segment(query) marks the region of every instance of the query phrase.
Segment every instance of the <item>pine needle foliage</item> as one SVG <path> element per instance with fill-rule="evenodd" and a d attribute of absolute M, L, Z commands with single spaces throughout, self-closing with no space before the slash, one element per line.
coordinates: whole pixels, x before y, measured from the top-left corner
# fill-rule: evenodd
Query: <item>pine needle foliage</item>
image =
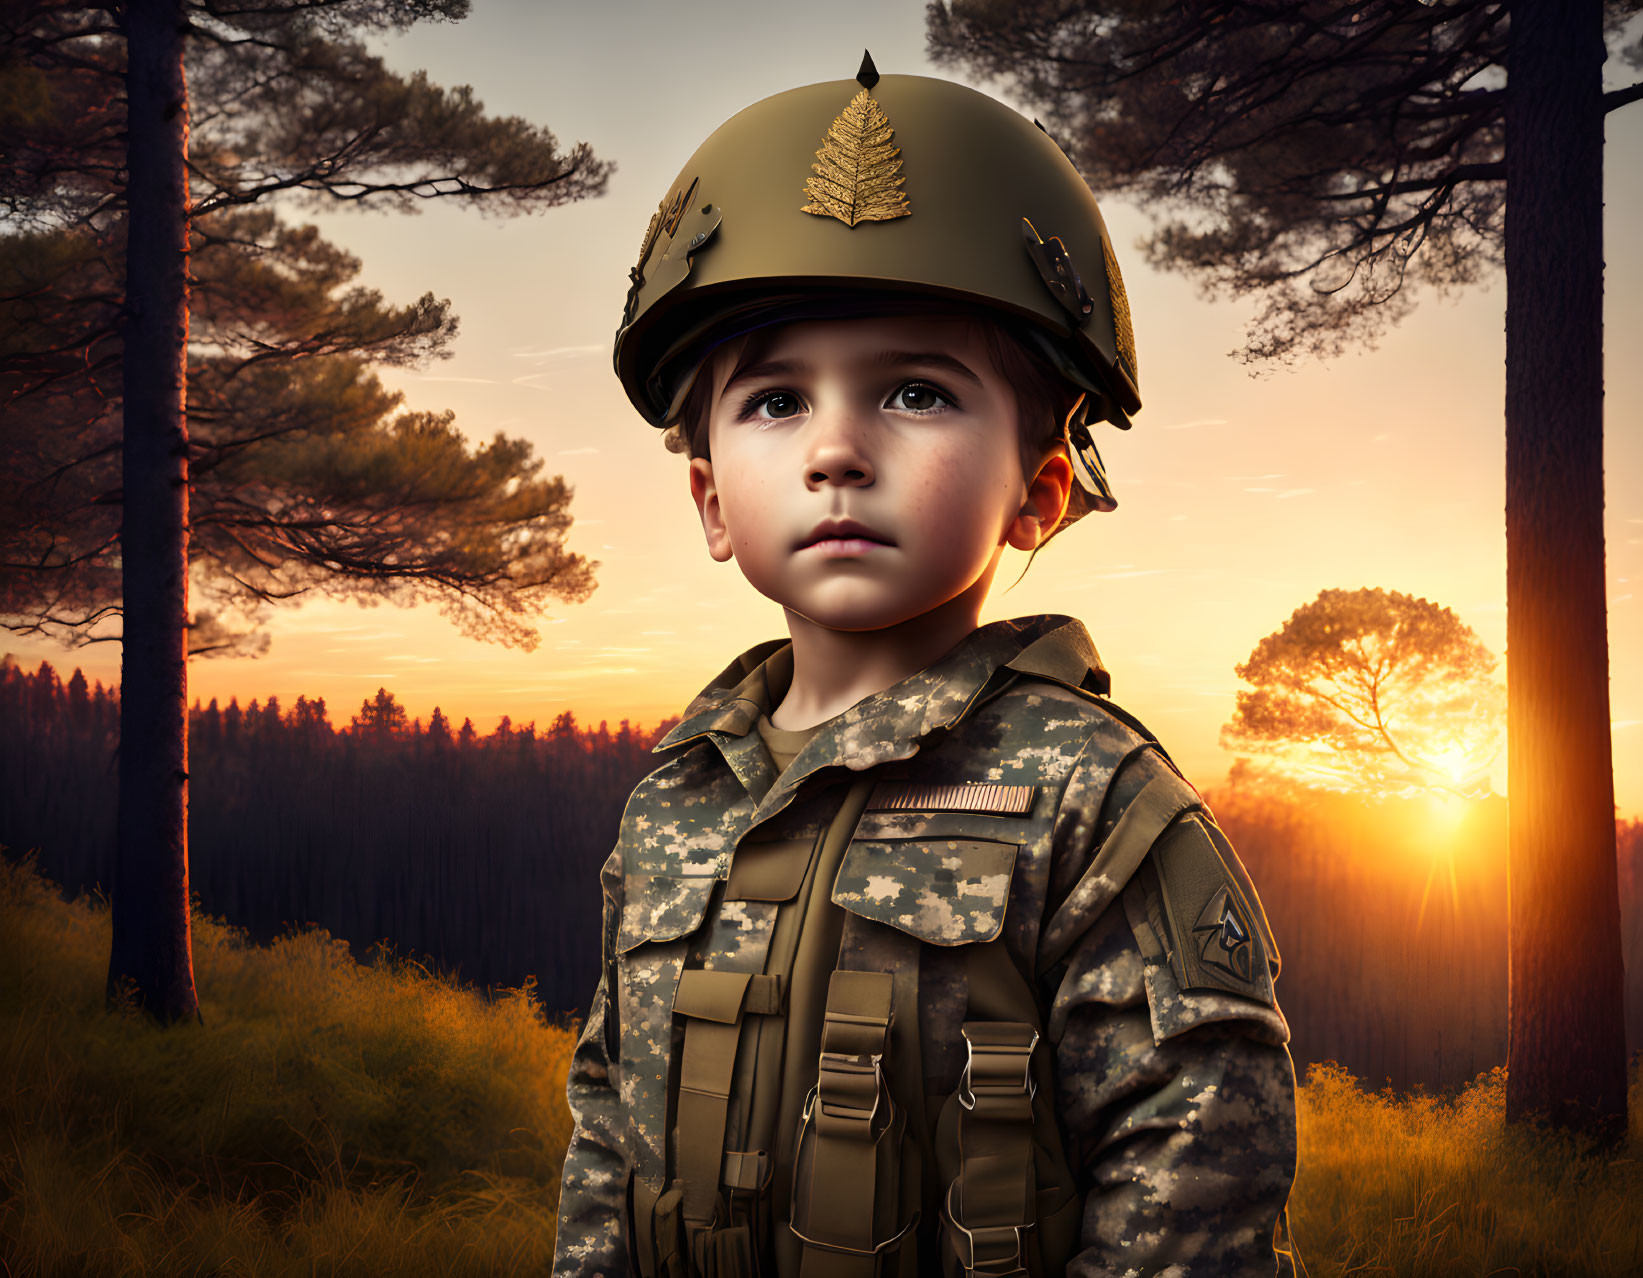
<path fill-rule="evenodd" d="M 542 213 L 603 194 L 612 165 L 585 143 L 563 143 L 547 126 L 487 111 L 470 86 L 439 86 L 423 72 L 399 73 L 367 47 L 365 35 L 465 16 L 467 0 L 182 0 L 188 110 L 188 244 L 187 451 L 190 656 L 261 655 L 274 609 L 304 595 L 437 607 L 467 637 L 531 650 L 541 642 L 535 621 L 552 602 L 579 603 L 593 592 L 597 564 L 568 548 L 573 488 L 517 437 L 469 438 L 448 411 L 413 408 L 378 380 L 378 367 L 417 368 L 450 356 L 459 325 L 449 302 L 430 293 L 398 303 L 359 282 L 364 263 L 292 216 L 309 209 L 417 213 L 434 201 L 496 217 Z M 117 15 L 94 6 L 0 0 L 0 474 L 0 625 L 79 646 L 119 638 L 105 623 L 123 614 L 122 540 L 128 498 L 122 469 L 128 228 L 126 46 Z"/>

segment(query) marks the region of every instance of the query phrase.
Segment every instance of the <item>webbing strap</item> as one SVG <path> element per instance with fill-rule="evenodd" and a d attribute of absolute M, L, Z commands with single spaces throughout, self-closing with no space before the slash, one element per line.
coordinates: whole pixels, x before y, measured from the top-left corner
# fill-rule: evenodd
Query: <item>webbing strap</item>
<path fill-rule="evenodd" d="M 871 1278 L 877 1265 L 873 1237 L 878 1193 L 876 1139 L 885 1125 L 880 1109 L 889 1110 L 883 1064 L 892 1016 L 893 977 L 890 973 L 835 970 L 830 977 L 815 1091 L 807 1103 L 803 1122 L 815 1125 L 810 1173 L 802 1187 L 796 1177 L 790 1223 L 805 1245 L 801 1278 Z"/>
<path fill-rule="evenodd" d="M 632 1180 L 632 1209 L 637 1255 L 631 1259 L 642 1278 L 656 1278 L 656 1258 L 653 1239 L 653 1216 L 659 1195 L 640 1177 L 635 1175 Z"/>
<path fill-rule="evenodd" d="M 683 1183 L 682 1216 L 687 1223 L 706 1223 L 714 1218 L 725 1138 L 725 1127 L 744 999 L 751 973 L 690 968 L 681 974 L 673 1009 L 687 1017 L 681 1066 L 677 1118 L 677 1173 Z"/>
<path fill-rule="evenodd" d="M 967 1275 L 986 1275 L 990 1278 L 1025 1278 L 1028 1272 L 1021 1234 L 1037 1220 L 1034 1174 L 1031 1055 L 1040 1035 L 1027 1022 L 969 1022 L 960 1027 L 970 1053 L 958 1091 L 960 1172 L 947 1191 L 946 1214 L 956 1231 L 953 1241 Z"/>
<path fill-rule="evenodd" d="M 781 1008 L 782 981 L 779 975 L 758 975 L 743 971 L 689 969 L 681 973 L 674 1001 L 674 1012 L 687 1017 L 680 1075 L 677 1117 L 677 1176 L 684 1183 L 680 1214 L 687 1223 L 702 1224 L 714 1220 L 725 1144 L 726 1123 L 743 1014 L 772 1014 Z"/>

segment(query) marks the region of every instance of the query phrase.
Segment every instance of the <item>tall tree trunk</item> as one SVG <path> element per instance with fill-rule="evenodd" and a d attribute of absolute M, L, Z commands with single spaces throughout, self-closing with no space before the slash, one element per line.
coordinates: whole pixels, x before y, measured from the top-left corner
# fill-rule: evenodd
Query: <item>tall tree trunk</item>
<path fill-rule="evenodd" d="M 162 1023 L 199 1015 L 192 968 L 187 835 L 186 651 L 188 468 L 185 408 L 186 389 L 188 190 L 186 166 L 188 127 L 181 0 L 129 0 L 124 17 L 128 52 L 127 244 L 123 373 L 124 412 L 121 550 L 123 626 L 117 841 L 112 905 L 113 941 L 106 993 L 111 1002 L 125 988 Z"/>
<path fill-rule="evenodd" d="M 1539 1113 L 1560 1124 L 1614 1139 L 1625 1132 L 1626 1080 L 1606 632 L 1602 451 L 1602 43 L 1599 0 L 1515 0 L 1511 7 L 1506 136 L 1508 199 L 1506 222 L 1507 638 L 1510 815 L 1508 1117 L 1516 1121 Z"/>

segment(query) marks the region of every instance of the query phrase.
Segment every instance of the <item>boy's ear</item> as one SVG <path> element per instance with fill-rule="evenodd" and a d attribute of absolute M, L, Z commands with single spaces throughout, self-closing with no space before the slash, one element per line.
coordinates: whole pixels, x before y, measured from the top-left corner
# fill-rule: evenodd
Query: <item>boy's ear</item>
<path fill-rule="evenodd" d="M 1006 531 L 1006 542 L 1018 549 L 1031 551 L 1041 544 L 1061 521 L 1069 503 L 1071 486 L 1074 481 L 1072 465 L 1064 449 L 1057 448 L 1046 457 L 1028 486 L 1026 499 Z"/>
<path fill-rule="evenodd" d="M 693 458 L 689 464 L 689 480 L 691 493 L 699 512 L 710 554 L 714 560 L 721 562 L 729 561 L 733 556 L 729 534 L 723 518 L 713 472 L 711 461 L 705 458 Z"/>

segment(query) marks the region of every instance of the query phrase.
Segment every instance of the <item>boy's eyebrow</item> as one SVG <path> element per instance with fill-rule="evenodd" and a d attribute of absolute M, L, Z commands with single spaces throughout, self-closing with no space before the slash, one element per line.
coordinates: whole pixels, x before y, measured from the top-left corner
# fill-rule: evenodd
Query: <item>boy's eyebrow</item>
<path fill-rule="evenodd" d="M 719 394 L 723 395 L 740 382 L 772 376 L 778 376 L 807 371 L 809 366 L 800 360 L 786 359 L 774 359 L 754 362 L 736 369 L 728 380 L 720 390 Z"/>
<path fill-rule="evenodd" d="M 876 356 L 875 364 L 897 366 L 917 365 L 945 369 L 967 379 L 978 387 L 982 385 L 982 381 L 969 367 L 953 356 L 939 352 L 885 351 Z"/>
<path fill-rule="evenodd" d="M 977 386 L 983 385 L 981 379 L 966 365 L 956 358 L 945 353 L 889 350 L 880 352 L 872 361 L 878 366 L 917 366 L 941 368 L 961 376 Z M 809 367 L 804 361 L 792 359 L 773 359 L 754 362 L 736 370 L 721 390 L 720 395 L 742 381 L 806 372 Z"/>

